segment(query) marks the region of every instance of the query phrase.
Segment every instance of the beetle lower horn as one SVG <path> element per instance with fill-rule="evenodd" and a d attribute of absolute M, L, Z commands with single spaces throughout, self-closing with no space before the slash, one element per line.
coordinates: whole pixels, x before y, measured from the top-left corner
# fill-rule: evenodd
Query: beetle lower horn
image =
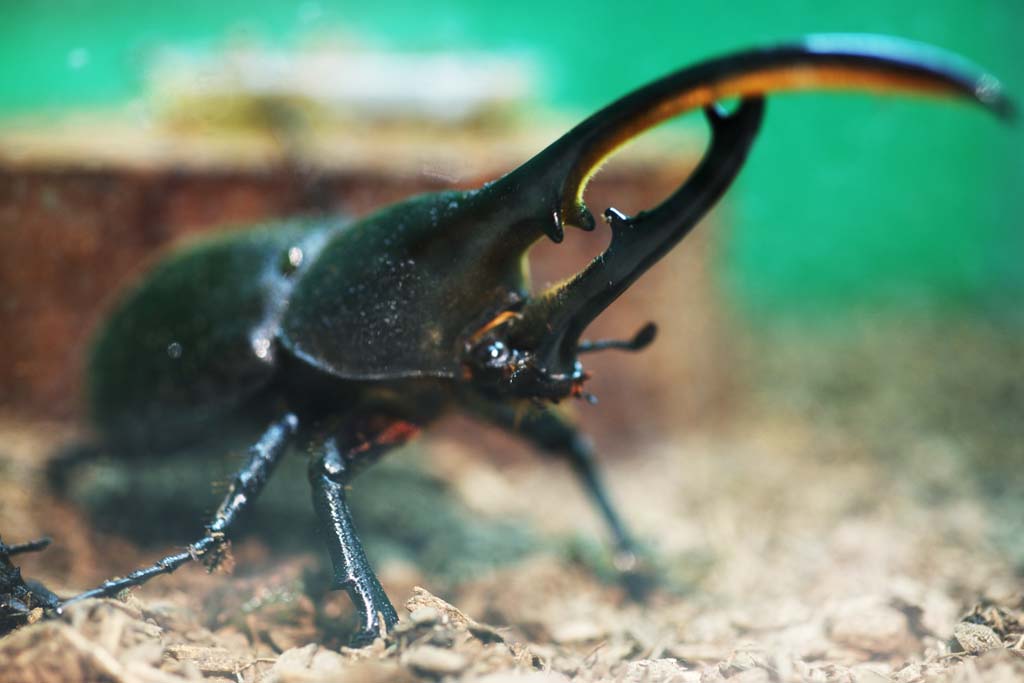
<path fill-rule="evenodd" d="M 596 223 L 581 197 L 589 179 L 616 150 L 631 139 L 669 118 L 729 98 L 744 98 L 782 91 L 819 90 L 861 90 L 896 94 L 909 93 L 960 98 L 972 101 L 1007 119 L 1015 113 L 998 80 L 959 56 L 922 44 L 888 37 L 838 34 L 809 36 L 796 43 L 735 53 L 680 70 L 631 93 L 588 118 L 521 167 L 494 185 L 522 196 L 525 205 L 543 207 L 536 219 L 542 221 L 546 233 L 554 242 L 561 242 L 565 223 L 592 230 Z"/>

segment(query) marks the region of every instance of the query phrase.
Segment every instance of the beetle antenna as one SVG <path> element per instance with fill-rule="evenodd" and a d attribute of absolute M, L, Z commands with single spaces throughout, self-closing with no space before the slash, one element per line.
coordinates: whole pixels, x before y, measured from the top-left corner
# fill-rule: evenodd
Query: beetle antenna
<path fill-rule="evenodd" d="M 657 324 L 650 322 L 645 325 L 629 340 L 600 340 L 592 341 L 584 340 L 580 342 L 577 348 L 577 353 L 584 353 L 614 349 L 632 352 L 641 351 L 652 343 L 657 333 Z"/>

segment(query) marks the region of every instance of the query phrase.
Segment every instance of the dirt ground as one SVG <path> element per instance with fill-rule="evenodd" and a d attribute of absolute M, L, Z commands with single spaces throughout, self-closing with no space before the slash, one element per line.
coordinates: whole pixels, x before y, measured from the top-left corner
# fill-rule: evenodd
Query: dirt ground
<path fill-rule="evenodd" d="M 617 583 L 602 542 L 604 531 L 567 470 L 529 457 L 487 458 L 478 453 L 492 439 L 456 422 L 357 481 L 354 488 L 395 494 L 357 501 L 356 517 L 383 582 L 403 618 L 395 632 L 364 651 L 342 647 L 353 624 L 345 596 L 328 593 L 320 548 L 299 532 L 309 526 L 301 463 L 282 475 L 278 500 L 268 499 L 261 520 L 285 531 L 247 535 L 233 545 L 234 577 L 188 567 L 115 600 L 90 601 L 0 638 L 0 681 L 193 681 L 298 682 L 335 681 L 689 681 L 738 683 L 800 681 L 1024 681 L 1024 610 L 1018 561 L 1007 539 L 1020 527 L 1011 504 L 1022 440 L 1022 344 L 976 329 L 940 338 L 927 330 L 880 332 L 808 348 L 774 338 L 770 357 L 760 346 L 748 353 L 749 397 L 733 414 L 706 429 L 655 435 L 645 443 L 599 444 L 614 497 L 647 545 L 661 585 L 644 605 L 628 600 Z M 46 552 L 17 558 L 25 574 L 65 593 L 130 570 L 185 542 L 106 522 L 96 501 L 105 497 L 119 519 L 141 518 L 158 495 L 141 494 L 136 502 L 79 492 L 73 502 L 51 498 L 42 483 L 42 463 L 75 432 L 66 426 L 7 420 L 0 424 L 0 530 L 9 544 L 48 533 L 55 541 Z M 171 487 L 169 470 L 157 471 L 157 493 Z M 102 482 L 112 477 L 107 465 L 82 478 Z M 210 509 L 214 492 L 195 508 Z"/>

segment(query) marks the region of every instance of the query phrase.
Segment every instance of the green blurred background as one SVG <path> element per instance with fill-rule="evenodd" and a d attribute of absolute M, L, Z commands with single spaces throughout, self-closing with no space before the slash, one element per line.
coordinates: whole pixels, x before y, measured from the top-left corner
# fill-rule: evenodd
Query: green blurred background
<path fill-rule="evenodd" d="M 299 45 L 317 35 L 339 30 L 378 46 L 407 49 L 485 49 L 532 58 L 542 78 L 534 100 L 582 115 L 632 88 L 677 67 L 725 50 L 813 32 L 879 32 L 930 42 L 966 55 L 1001 77 L 1012 93 L 1024 94 L 1024 3 L 1012 0 L 893 3 L 887 0 L 823 3 L 810 1 L 705 3 L 669 1 L 620 3 L 527 0 L 498 6 L 461 0 L 438 2 L 291 2 L 283 0 L 141 3 L 121 0 L 5 1 L 0 32 L 0 64 L 4 65 L 4 85 L 0 92 L 0 116 L 16 117 L 87 107 L 108 107 L 140 97 L 146 55 L 166 44 L 213 50 L 237 38 L 269 46 Z M 721 274 L 738 307 L 758 319 L 817 318 L 866 309 L 970 311 L 1009 320 L 1021 318 L 1020 296 L 1024 293 L 1024 136 L 1020 126 L 1010 129 L 971 107 L 848 95 L 795 95 L 772 100 L 764 132 L 731 200 L 732 231 L 722 253 Z"/>

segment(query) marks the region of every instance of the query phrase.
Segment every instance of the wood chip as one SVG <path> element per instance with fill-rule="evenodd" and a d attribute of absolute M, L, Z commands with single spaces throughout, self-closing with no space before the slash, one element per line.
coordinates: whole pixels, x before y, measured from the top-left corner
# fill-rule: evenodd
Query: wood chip
<path fill-rule="evenodd" d="M 177 661 L 188 661 L 194 663 L 203 673 L 218 673 L 235 674 L 253 664 L 253 658 L 246 654 L 240 654 L 221 647 L 208 647 L 184 644 L 179 644 L 166 647 L 164 655 Z"/>
<path fill-rule="evenodd" d="M 416 586 L 413 590 L 413 596 L 408 599 L 405 604 L 406 609 L 410 614 L 424 610 L 433 610 L 439 615 L 442 622 L 460 629 L 467 629 L 472 620 L 460 610 L 442 599 L 435 596 L 422 587 Z"/>
<path fill-rule="evenodd" d="M 453 675 L 461 672 L 469 665 L 465 656 L 454 651 L 443 648 L 427 645 L 415 647 L 404 653 L 401 659 L 402 664 L 418 673 L 438 676 Z"/>
<path fill-rule="evenodd" d="M 674 659 L 664 658 L 662 659 L 650 659 L 631 662 L 627 665 L 622 678 L 622 683 L 686 683 L 687 679 L 685 667 L 681 665 Z"/>
<path fill-rule="evenodd" d="M 917 642 L 910 631 L 906 615 L 901 611 L 890 606 L 878 604 L 854 603 L 843 608 L 831 619 L 828 630 L 829 636 L 836 644 L 874 654 L 888 654 L 902 652 L 911 648 Z"/>
<path fill-rule="evenodd" d="M 985 625 L 968 622 L 959 622 L 953 629 L 954 637 L 966 653 L 974 655 L 991 650 L 1002 648 L 1003 643 L 993 629 Z"/>

